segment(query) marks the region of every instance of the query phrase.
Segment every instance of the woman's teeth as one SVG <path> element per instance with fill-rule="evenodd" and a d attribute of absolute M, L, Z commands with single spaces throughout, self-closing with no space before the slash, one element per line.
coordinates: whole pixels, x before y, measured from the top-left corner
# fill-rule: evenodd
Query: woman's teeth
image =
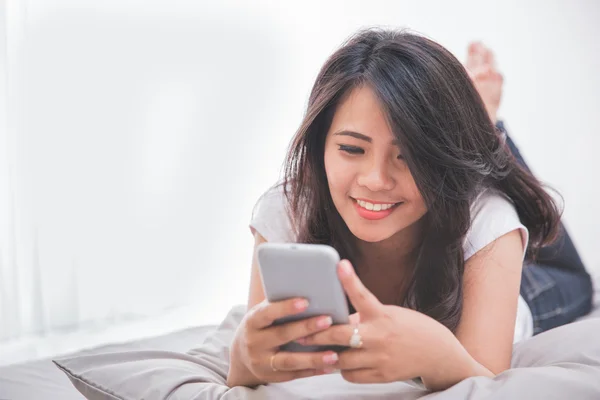
<path fill-rule="evenodd" d="M 368 210 L 373 211 L 383 211 L 391 208 L 397 203 L 383 204 L 375 204 L 360 200 L 356 200 L 359 206 Z"/>

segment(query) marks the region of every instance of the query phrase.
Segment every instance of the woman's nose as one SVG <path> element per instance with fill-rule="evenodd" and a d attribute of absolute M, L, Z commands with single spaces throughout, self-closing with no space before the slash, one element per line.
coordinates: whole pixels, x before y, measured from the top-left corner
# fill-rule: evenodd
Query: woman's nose
<path fill-rule="evenodd" d="M 395 186 L 395 181 L 391 175 L 387 166 L 382 163 L 378 164 L 374 163 L 365 172 L 358 177 L 358 184 L 365 187 L 373 192 L 378 191 L 392 190 Z"/>

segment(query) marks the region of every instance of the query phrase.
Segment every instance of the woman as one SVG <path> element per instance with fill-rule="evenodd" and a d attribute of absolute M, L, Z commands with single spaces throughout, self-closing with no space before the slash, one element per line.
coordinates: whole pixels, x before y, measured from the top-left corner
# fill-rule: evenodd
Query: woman
<path fill-rule="evenodd" d="M 384 30 L 367 30 L 358 33 L 333 54 L 320 71 L 312 91 L 305 117 L 289 149 L 284 183 L 264 194 L 251 223 L 256 245 L 266 241 L 292 241 L 333 245 L 343 258 L 337 271 L 352 309 L 351 324 L 331 326 L 331 318 L 320 316 L 279 326 L 270 326 L 275 319 L 304 310 L 308 306 L 302 298 L 272 303 L 265 301 L 255 258 L 253 263 L 248 309 L 231 346 L 228 384 L 251 386 L 338 371 L 350 382 L 387 382 L 421 377 L 427 389 L 442 390 L 470 376 L 493 376 L 510 367 L 513 341 L 532 334 L 519 325 L 535 320 L 536 305 L 519 296 L 519 292 L 539 292 L 536 280 L 521 283 L 524 259 L 531 261 L 539 248 L 560 235 L 560 215 L 554 202 L 530 173 L 516 162 L 502 133 L 496 130 L 484 103 L 465 68 L 447 50 L 426 38 L 408 33 Z M 306 344 L 353 344 L 345 352 L 291 353 L 277 351 L 280 345 L 293 340 Z M 567 278 L 554 286 L 569 287 L 583 275 L 564 269 Z M 473 72 L 473 79 L 479 87 L 485 74 Z M 586 309 L 568 304 L 580 314 Z"/>

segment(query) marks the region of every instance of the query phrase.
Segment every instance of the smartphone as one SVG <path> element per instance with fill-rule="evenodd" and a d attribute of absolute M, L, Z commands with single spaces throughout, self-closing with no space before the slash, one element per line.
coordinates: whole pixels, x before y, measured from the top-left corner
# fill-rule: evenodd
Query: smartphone
<path fill-rule="evenodd" d="M 349 324 L 349 311 L 345 293 L 337 275 L 337 266 L 340 260 L 339 254 L 333 247 L 326 245 L 290 243 L 268 243 L 259 244 L 257 251 L 257 255 L 262 283 L 266 297 L 270 302 L 274 302 L 296 297 L 306 298 L 309 302 L 309 306 L 305 311 L 276 320 L 273 325 L 277 325 L 321 315 L 328 315 L 332 317 L 333 324 Z M 331 350 L 338 352 L 348 348 L 347 346 L 327 345 L 304 346 L 296 342 L 291 342 L 281 347 L 281 350 L 290 351 L 307 352 Z"/>

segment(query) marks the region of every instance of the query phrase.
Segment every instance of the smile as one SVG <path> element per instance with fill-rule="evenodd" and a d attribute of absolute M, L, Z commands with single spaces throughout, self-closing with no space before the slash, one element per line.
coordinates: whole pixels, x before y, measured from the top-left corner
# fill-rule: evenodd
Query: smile
<path fill-rule="evenodd" d="M 359 206 L 364 208 L 370 211 L 384 211 L 390 208 L 399 203 L 373 203 L 366 201 L 360 200 L 356 200 Z"/>
<path fill-rule="evenodd" d="M 370 220 L 378 220 L 386 217 L 390 215 L 399 205 L 403 204 L 402 202 L 394 203 L 387 203 L 375 202 L 362 199 L 356 199 L 352 198 L 355 207 L 360 217 Z"/>

